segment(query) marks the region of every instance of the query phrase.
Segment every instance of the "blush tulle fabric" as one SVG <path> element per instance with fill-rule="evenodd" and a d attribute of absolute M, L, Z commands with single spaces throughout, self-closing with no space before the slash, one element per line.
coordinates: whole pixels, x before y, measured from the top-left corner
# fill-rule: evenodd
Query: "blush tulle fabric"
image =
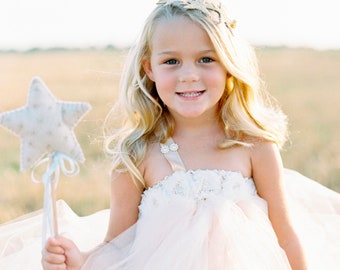
<path fill-rule="evenodd" d="M 257 195 L 253 180 L 243 177 L 240 173 L 220 170 L 178 170 L 153 187 L 145 191 L 139 208 L 140 212 L 139 221 L 109 243 L 101 244 L 106 232 L 110 211 L 104 210 L 85 217 L 79 217 L 62 201 L 58 201 L 59 225 L 62 234 L 74 240 L 82 251 L 89 250 L 97 246 L 81 270 L 124 270 L 220 270 L 224 269 L 233 270 L 282 270 L 291 269 L 284 251 L 280 247 L 268 217 L 266 202 Z M 331 270 L 340 269 L 340 195 L 309 179 L 294 171 L 285 170 L 284 175 L 294 222 L 306 252 L 310 270 Z M 41 212 L 38 211 L 0 227 L 0 269 L 8 270 L 41 270 Z"/>

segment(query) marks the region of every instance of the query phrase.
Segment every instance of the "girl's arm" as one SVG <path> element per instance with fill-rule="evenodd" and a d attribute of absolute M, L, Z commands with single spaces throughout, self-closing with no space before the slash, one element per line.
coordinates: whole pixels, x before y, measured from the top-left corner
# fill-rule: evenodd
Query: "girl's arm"
<path fill-rule="evenodd" d="M 280 246 L 284 249 L 293 270 L 307 270 L 307 266 L 304 253 L 297 235 L 293 227 L 288 207 L 285 188 L 283 180 L 283 167 L 281 157 L 278 148 L 274 143 L 266 142 L 262 142 L 258 143 L 255 143 L 251 154 L 252 170 L 253 177 L 259 196 L 268 202 L 268 211 L 269 217 L 278 239 Z"/>
<path fill-rule="evenodd" d="M 137 221 L 138 215 L 138 207 L 140 203 L 142 193 L 144 189 L 139 181 L 136 185 L 132 179 L 129 173 L 121 173 L 113 172 L 111 176 L 110 189 L 110 216 L 108 228 L 103 244 L 109 242 L 121 233 L 133 225 Z M 84 263 L 90 255 L 98 248 L 100 248 L 100 246 L 91 251 L 82 253 Z"/>
<path fill-rule="evenodd" d="M 138 207 L 140 203 L 142 193 L 144 189 L 141 183 L 136 180 L 136 185 L 131 177 L 129 173 L 116 173 L 114 172 L 111 177 L 111 188 L 110 217 L 108 230 L 105 238 L 105 242 L 109 242 L 114 238 L 134 224 L 137 220 L 138 216 Z"/>
<path fill-rule="evenodd" d="M 141 184 L 136 186 L 127 172 L 122 174 L 113 174 L 111 180 L 111 198 L 109 227 L 105 239 L 105 243 L 110 241 L 135 223 L 138 217 L 138 206 L 140 202 L 143 189 Z M 47 242 L 45 248 L 42 252 L 42 265 L 44 270 L 55 269 L 60 269 L 79 270 L 81 267 L 96 248 L 92 251 L 88 252 L 80 252 L 76 245 L 69 239 L 60 236 L 56 238 L 50 238 Z"/>

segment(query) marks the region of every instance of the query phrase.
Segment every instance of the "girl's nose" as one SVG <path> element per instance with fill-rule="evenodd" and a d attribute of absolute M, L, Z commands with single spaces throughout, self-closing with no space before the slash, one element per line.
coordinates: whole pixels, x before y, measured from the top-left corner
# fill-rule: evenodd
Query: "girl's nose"
<path fill-rule="evenodd" d="M 195 82 L 199 81 L 200 77 L 198 72 L 195 66 L 193 65 L 189 65 L 187 66 L 183 66 L 180 72 L 179 77 L 179 81 L 182 82 Z"/>

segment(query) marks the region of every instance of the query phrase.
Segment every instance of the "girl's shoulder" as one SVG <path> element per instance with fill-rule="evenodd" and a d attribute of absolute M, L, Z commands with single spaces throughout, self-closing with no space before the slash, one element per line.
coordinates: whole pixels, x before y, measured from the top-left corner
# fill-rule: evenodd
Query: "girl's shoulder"
<path fill-rule="evenodd" d="M 244 144 L 250 146 L 250 148 L 254 151 L 259 150 L 263 150 L 267 147 L 269 148 L 274 147 L 278 148 L 278 145 L 274 142 L 261 137 L 252 136 L 248 135 L 244 135 L 240 141 Z"/>
<path fill-rule="evenodd" d="M 248 151 L 252 165 L 253 168 L 256 164 L 264 163 L 270 161 L 274 161 L 276 162 L 281 160 L 280 151 L 278 145 L 274 142 L 267 140 L 263 138 L 250 136 L 247 136 L 243 138 L 241 142 L 247 146 Z"/>
<path fill-rule="evenodd" d="M 146 153 L 139 167 L 139 169 L 143 176 L 145 183 L 147 187 L 153 185 L 166 176 L 172 173 L 171 168 L 169 164 L 163 156 L 160 149 L 160 144 L 156 142 L 157 143 L 152 143 L 148 144 L 147 148 Z"/>
<path fill-rule="evenodd" d="M 270 141 L 264 140 L 258 140 L 253 142 L 250 151 L 250 156 L 252 171 L 253 176 L 254 180 L 263 179 L 277 178 L 282 172 L 283 166 L 280 152 L 279 148 L 276 143 Z"/>
<path fill-rule="evenodd" d="M 246 139 L 248 140 L 244 141 L 250 145 L 250 153 L 252 158 L 255 158 L 269 155 L 279 152 L 279 148 L 277 144 L 274 142 L 270 141 L 260 138 L 248 138 Z"/>

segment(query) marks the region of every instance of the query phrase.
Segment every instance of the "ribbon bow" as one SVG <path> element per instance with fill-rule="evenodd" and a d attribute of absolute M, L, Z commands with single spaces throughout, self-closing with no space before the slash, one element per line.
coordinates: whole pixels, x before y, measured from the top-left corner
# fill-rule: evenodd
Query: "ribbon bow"
<path fill-rule="evenodd" d="M 72 158 L 58 151 L 56 151 L 36 164 L 32 170 L 31 174 L 31 178 L 33 182 L 38 183 L 43 183 L 44 185 L 43 223 L 42 228 L 42 242 L 43 247 L 47 239 L 47 234 L 56 236 L 58 233 L 58 229 L 56 207 L 56 199 L 55 192 L 58 182 L 60 174 L 60 170 L 65 176 L 73 176 L 79 174 L 79 166 L 77 162 Z M 38 167 L 47 162 L 47 167 L 40 181 L 36 177 L 36 171 Z"/>

